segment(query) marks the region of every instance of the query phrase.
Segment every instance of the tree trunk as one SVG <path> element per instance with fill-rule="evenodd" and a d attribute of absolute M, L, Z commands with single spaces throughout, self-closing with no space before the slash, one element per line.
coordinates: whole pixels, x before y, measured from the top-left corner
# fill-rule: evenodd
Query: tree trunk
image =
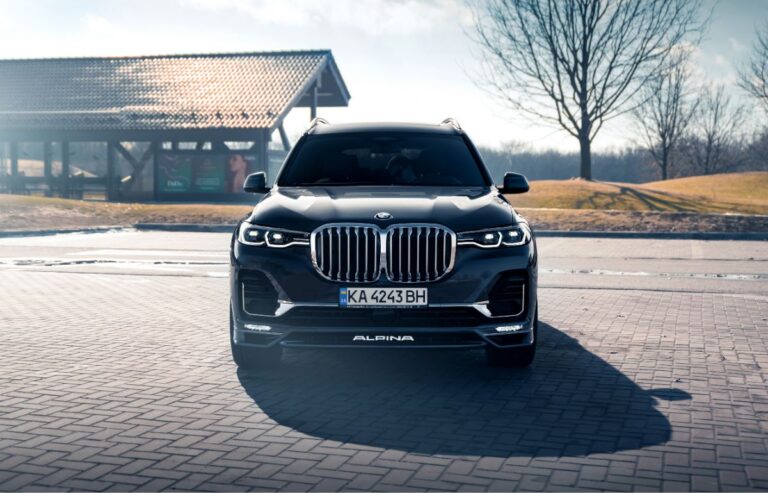
<path fill-rule="evenodd" d="M 592 180 L 591 159 L 591 142 L 588 136 L 583 135 L 579 137 L 580 149 L 580 178 L 587 180 Z"/>
<path fill-rule="evenodd" d="M 662 153 L 662 156 L 660 164 L 661 176 L 662 182 L 668 179 L 669 154 L 665 149 Z"/>

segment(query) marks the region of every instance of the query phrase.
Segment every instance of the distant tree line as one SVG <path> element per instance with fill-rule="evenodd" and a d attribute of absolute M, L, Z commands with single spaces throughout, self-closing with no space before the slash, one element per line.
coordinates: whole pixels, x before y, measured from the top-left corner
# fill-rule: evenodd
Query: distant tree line
<path fill-rule="evenodd" d="M 678 148 L 674 150 L 675 156 L 674 165 L 667 170 L 667 179 L 706 174 L 746 171 L 768 171 L 768 129 L 725 142 L 719 136 L 691 135 L 681 139 Z M 557 179 L 568 179 L 579 175 L 581 153 L 550 150 L 534 150 L 520 144 L 509 144 L 500 149 L 480 148 L 481 154 L 495 181 L 500 183 L 504 173 L 510 171 L 522 173 L 532 180 Z M 594 180 L 641 183 L 663 179 L 661 170 L 652 153 L 646 147 L 637 146 L 615 151 L 593 151 L 592 162 Z"/>

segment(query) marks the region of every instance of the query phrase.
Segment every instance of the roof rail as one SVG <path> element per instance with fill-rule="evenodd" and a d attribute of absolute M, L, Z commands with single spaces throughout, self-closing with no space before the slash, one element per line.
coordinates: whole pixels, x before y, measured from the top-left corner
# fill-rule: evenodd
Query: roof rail
<path fill-rule="evenodd" d="M 440 125 L 449 125 L 453 127 L 458 131 L 462 131 L 462 129 L 460 125 L 457 120 L 451 117 L 448 117 L 441 122 Z"/>

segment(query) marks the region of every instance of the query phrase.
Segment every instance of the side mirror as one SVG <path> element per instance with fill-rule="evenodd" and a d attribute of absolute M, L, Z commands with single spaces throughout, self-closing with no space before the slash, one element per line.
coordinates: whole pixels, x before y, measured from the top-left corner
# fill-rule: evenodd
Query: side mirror
<path fill-rule="evenodd" d="M 266 185 L 266 172 L 258 172 L 256 173 L 252 173 L 247 176 L 243 185 L 243 190 L 248 193 L 265 193 L 269 191 Z"/>
<path fill-rule="evenodd" d="M 508 172 L 504 174 L 503 186 L 500 191 L 505 194 L 515 194 L 526 193 L 531 189 L 525 176 L 517 173 Z"/>

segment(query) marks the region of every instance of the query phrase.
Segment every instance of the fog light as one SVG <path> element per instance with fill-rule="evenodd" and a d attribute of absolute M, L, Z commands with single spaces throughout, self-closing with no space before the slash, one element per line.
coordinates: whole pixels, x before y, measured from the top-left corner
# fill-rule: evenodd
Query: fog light
<path fill-rule="evenodd" d="M 271 326 L 252 324 L 244 324 L 244 328 L 247 330 L 261 332 L 267 332 L 271 331 Z"/>
<path fill-rule="evenodd" d="M 511 332 L 515 332 L 524 329 L 525 326 L 522 324 L 516 324 L 514 325 L 500 326 L 495 329 L 498 332 L 504 333 Z"/>

